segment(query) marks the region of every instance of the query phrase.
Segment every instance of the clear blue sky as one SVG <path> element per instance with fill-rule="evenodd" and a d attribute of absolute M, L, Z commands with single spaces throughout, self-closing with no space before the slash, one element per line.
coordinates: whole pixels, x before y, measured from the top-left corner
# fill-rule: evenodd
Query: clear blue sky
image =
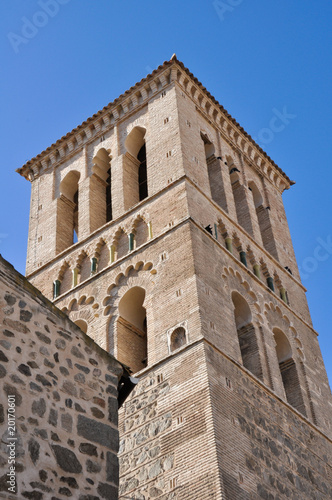
<path fill-rule="evenodd" d="M 0 29 L 1 34 L 2 76 L 0 83 L 2 141 L 0 253 L 24 274 L 27 242 L 30 186 L 15 170 L 115 98 L 175 53 L 216 98 L 259 143 L 296 184 L 283 195 L 294 245 L 304 284 L 308 289 L 308 299 L 315 328 L 320 334 L 319 338 L 330 380 L 332 380 L 332 353 L 330 335 L 332 264 L 331 195 L 332 175 L 331 163 L 332 37 L 332 3 L 325 0 L 277 1 L 265 0 L 183 1 L 127 0 L 122 2 L 107 0 L 12 0 L 1 3 Z M 270 122 L 277 112 L 288 114 L 284 129 L 277 132 L 271 130 Z"/>

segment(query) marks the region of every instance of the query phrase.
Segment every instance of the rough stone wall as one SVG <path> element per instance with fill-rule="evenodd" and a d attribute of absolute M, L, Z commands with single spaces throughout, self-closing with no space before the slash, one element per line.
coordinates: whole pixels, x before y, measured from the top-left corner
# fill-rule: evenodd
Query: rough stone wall
<path fill-rule="evenodd" d="M 118 421 L 117 390 L 119 378 L 123 372 L 123 367 L 111 356 L 100 348 L 7 263 L 1 257 L 0 264 L 0 363 L 1 401 L 0 408 L 1 430 L 1 462 L 0 497 L 40 500 L 71 498 L 81 500 L 118 498 Z M 8 401 L 15 404 L 15 412 L 10 413 L 10 427 L 7 419 Z M 7 473 L 15 471 L 16 483 L 8 483 Z M 14 485 L 15 495 L 7 489 Z"/>

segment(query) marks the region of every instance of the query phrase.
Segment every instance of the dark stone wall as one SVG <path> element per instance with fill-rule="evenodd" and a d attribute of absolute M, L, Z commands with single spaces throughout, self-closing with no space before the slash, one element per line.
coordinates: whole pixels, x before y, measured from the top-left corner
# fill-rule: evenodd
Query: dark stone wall
<path fill-rule="evenodd" d="M 50 303 L 6 262 L 0 259 L 0 381 L 2 397 L 0 403 L 1 442 L 0 449 L 0 497 L 40 500 L 72 498 L 80 500 L 118 499 L 118 420 L 117 393 L 118 381 L 123 372 L 123 367 L 111 356 L 100 348 L 63 314 Z M 10 471 L 15 478 L 12 490 L 7 475 Z M 9 401 L 15 404 L 8 421 Z"/>

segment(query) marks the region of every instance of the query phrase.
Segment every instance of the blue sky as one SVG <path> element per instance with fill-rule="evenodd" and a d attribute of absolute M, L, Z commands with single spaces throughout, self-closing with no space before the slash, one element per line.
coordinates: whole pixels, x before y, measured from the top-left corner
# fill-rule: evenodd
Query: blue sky
<path fill-rule="evenodd" d="M 2 138 L 0 253 L 24 274 L 27 242 L 30 186 L 15 170 L 115 98 L 175 53 L 216 98 L 259 143 L 272 158 L 297 184 L 283 195 L 294 246 L 304 284 L 308 289 L 307 295 L 315 329 L 320 333 L 319 339 L 330 380 L 332 380 L 332 353 L 330 337 L 330 321 L 332 269 L 331 189 L 332 173 L 331 165 L 332 149 L 330 116 L 332 96 L 331 88 L 332 60 L 332 4 L 324 0 L 287 1 L 245 0 L 166 2 L 128 0 L 121 2 L 106 0 L 13 0 L 1 3 L 0 27 L 2 67 L 1 90 L 0 95 Z M 279 113 L 286 117 L 283 130 L 274 132 L 270 121 Z"/>

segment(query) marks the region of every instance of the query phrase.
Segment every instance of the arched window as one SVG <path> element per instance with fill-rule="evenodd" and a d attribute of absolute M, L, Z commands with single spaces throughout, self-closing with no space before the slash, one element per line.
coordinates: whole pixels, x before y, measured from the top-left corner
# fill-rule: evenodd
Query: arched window
<path fill-rule="evenodd" d="M 134 287 L 129 289 L 119 302 L 116 341 L 117 339 L 117 359 L 124 364 L 128 366 L 134 374 L 147 366 L 147 330 L 146 311 L 143 305 L 145 297 L 145 290 L 140 287 Z"/>
<path fill-rule="evenodd" d="M 285 334 L 279 328 L 274 328 L 273 330 L 276 347 L 276 352 L 278 360 L 280 372 L 282 380 L 287 401 L 291 405 L 301 413 L 306 416 L 306 413 L 296 366 L 295 362 L 293 358 L 290 344 Z"/>
<path fill-rule="evenodd" d="M 186 334 L 185 328 L 181 327 L 177 327 L 172 333 L 170 339 L 170 351 L 172 352 L 178 349 L 187 343 Z"/>
<path fill-rule="evenodd" d="M 115 244 L 117 259 L 119 259 L 126 255 L 127 255 L 129 246 L 128 240 L 128 236 L 121 228 L 117 231 L 116 235 Z"/>
<path fill-rule="evenodd" d="M 145 221 L 140 217 L 138 217 L 135 221 L 133 230 L 135 235 L 136 248 L 137 248 L 143 244 L 148 240 L 149 234 L 148 227 Z"/>
<path fill-rule="evenodd" d="M 210 140 L 207 135 L 201 132 L 201 137 L 203 141 L 206 161 L 208 172 L 209 181 L 212 199 L 222 208 L 227 212 L 227 205 L 223 179 L 220 160 L 216 158 L 215 154 L 215 150 L 214 146 Z"/>
<path fill-rule="evenodd" d="M 246 195 L 246 191 L 244 187 L 240 181 L 240 172 L 239 168 L 235 165 L 232 158 L 228 156 L 227 159 L 227 163 L 229 170 L 230 179 L 232 188 L 234 201 L 238 223 L 250 234 L 253 235 L 253 231 L 251 221 L 249 214 L 249 208 Z"/>
<path fill-rule="evenodd" d="M 124 156 L 123 165 L 124 206 L 126 211 L 134 205 L 148 196 L 147 159 L 145 137 L 146 129 L 142 127 L 137 126 L 130 132 L 125 142 L 125 146 L 127 151 Z"/>
<path fill-rule="evenodd" d="M 57 201 L 57 220 L 56 243 L 56 252 L 59 253 L 78 241 L 79 235 L 79 196 L 78 183 L 80 176 L 79 172 L 75 171 L 70 171 L 62 180 L 60 183 L 60 196 Z"/>
<path fill-rule="evenodd" d="M 98 265 L 98 271 L 100 271 L 109 265 L 110 259 L 110 251 L 106 243 L 104 241 L 99 250 Z"/>
<path fill-rule="evenodd" d="M 90 207 L 91 231 L 92 231 L 100 227 L 106 223 L 112 220 L 113 213 L 112 202 L 112 190 L 111 161 L 110 152 L 103 148 L 101 148 L 97 153 L 93 159 L 92 176 L 90 180 Z"/>
<path fill-rule="evenodd" d="M 247 302 L 238 292 L 234 291 L 232 294 L 232 299 L 234 307 L 234 313 L 235 321 L 242 359 L 243 365 L 256 376 L 262 380 L 262 370 L 256 334 L 254 326 L 252 322 L 252 316 L 250 308 Z"/>
<path fill-rule="evenodd" d="M 80 282 L 82 282 L 86 280 L 90 277 L 91 273 L 91 263 L 90 259 L 86 253 L 84 256 L 82 254 L 82 259 L 80 265 Z"/>
<path fill-rule="evenodd" d="M 252 195 L 258 223 L 261 235 L 264 248 L 271 253 L 274 257 L 278 258 L 277 251 L 271 224 L 270 219 L 269 210 L 263 206 L 263 198 L 258 188 L 254 182 L 250 181 L 248 184 L 249 190 L 251 191 Z"/>

